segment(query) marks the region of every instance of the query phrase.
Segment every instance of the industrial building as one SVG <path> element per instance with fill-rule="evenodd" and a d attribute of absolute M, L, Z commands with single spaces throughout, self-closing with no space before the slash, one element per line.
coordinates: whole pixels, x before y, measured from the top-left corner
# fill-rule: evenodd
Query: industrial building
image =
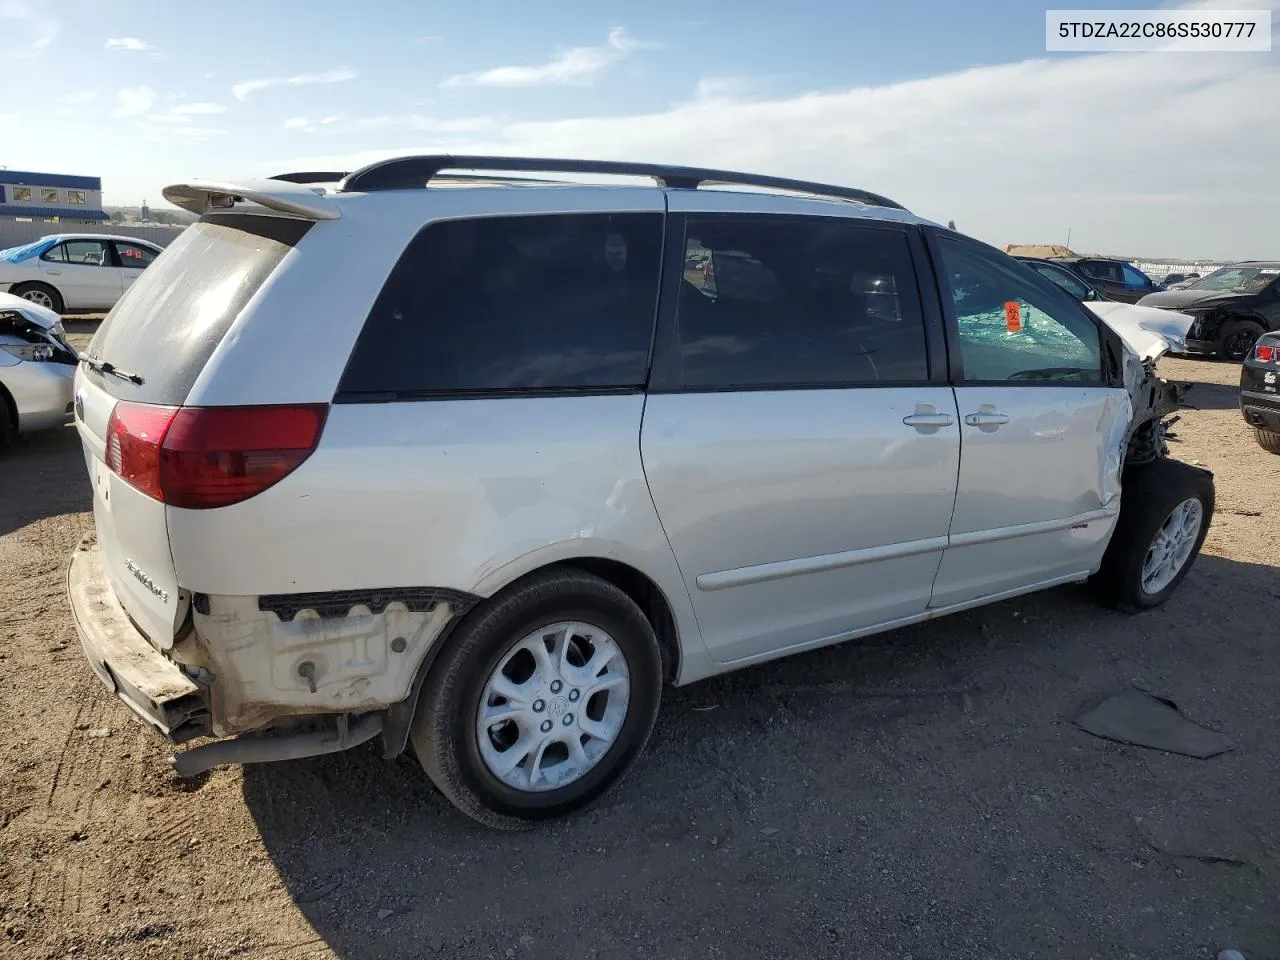
<path fill-rule="evenodd" d="M 72 224 L 98 223 L 110 219 L 102 207 L 101 181 L 100 177 L 78 176 L 10 170 L 0 167 L 0 222 L 16 221 L 53 222 Z"/>

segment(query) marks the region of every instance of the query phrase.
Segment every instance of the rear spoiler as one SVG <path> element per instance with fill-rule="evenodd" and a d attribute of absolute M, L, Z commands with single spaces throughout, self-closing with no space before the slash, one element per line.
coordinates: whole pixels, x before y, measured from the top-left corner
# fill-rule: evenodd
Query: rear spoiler
<path fill-rule="evenodd" d="M 162 192 L 167 201 L 198 215 L 229 209 L 238 201 L 251 201 L 274 211 L 310 220 L 330 220 L 340 218 L 341 214 L 337 206 L 315 187 L 278 180 L 261 179 L 232 182 L 193 180 L 166 186 Z"/>

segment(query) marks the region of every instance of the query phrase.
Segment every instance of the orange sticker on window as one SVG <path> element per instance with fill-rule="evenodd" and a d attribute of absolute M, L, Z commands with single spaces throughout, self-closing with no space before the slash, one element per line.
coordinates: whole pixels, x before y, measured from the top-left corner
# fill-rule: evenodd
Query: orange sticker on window
<path fill-rule="evenodd" d="M 1020 305 L 1018 301 L 1005 301 L 1004 308 L 1007 330 L 1012 333 L 1021 331 L 1021 320 Z"/>

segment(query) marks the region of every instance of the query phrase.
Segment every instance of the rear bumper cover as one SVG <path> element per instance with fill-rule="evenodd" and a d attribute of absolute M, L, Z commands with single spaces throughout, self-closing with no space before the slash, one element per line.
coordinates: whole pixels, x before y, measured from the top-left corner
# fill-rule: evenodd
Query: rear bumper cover
<path fill-rule="evenodd" d="M 209 709 L 205 692 L 173 662 L 149 644 L 122 608 L 109 581 L 96 539 L 91 536 L 78 546 L 71 557 L 67 577 L 68 596 L 84 654 L 94 674 L 142 720 L 174 744 L 209 733 Z"/>
<path fill-rule="evenodd" d="M 1252 426 L 1280 433 L 1280 395 L 1265 395 L 1242 390 L 1240 401 L 1241 412 L 1246 422 Z"/>

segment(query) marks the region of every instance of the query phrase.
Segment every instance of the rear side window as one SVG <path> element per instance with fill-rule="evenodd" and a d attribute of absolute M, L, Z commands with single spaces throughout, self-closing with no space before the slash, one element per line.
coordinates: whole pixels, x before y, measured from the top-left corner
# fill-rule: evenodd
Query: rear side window
<path fill-rule="evenodd" d="M 877 227 L 842 219 L 729 216 L 687 221 L 684 270 L 677 310 L 680 381 L 685 389 L 785 388 L 926 381 L 928 374 L 924 323 L 907 236 L 900 229 Z"/>
<path fill-rule="evenodd" d="M 392 272 L 367 319 L 339 388 L 337 400 L 367 400 L 397 397 L 529 392 L 630 390 L 641 388 L 646 380 L 659 283 L 663 214 L 657 213 L 539 215 L 444 221 L 429 225 L 412 240 Z"/>
<path fill-rule="evenodd" d="M 147 269 L 142 271 L 103 322 L 88 350 L 88 356 L 143 378 L 139 385 L 116 377 L 84 372 L 117 397 L 149 403 L 181 404 L 212 353 L 244 306 L 313 223 L 305 220 L 245 214 L 212 215 L 185 229 Z"/>

